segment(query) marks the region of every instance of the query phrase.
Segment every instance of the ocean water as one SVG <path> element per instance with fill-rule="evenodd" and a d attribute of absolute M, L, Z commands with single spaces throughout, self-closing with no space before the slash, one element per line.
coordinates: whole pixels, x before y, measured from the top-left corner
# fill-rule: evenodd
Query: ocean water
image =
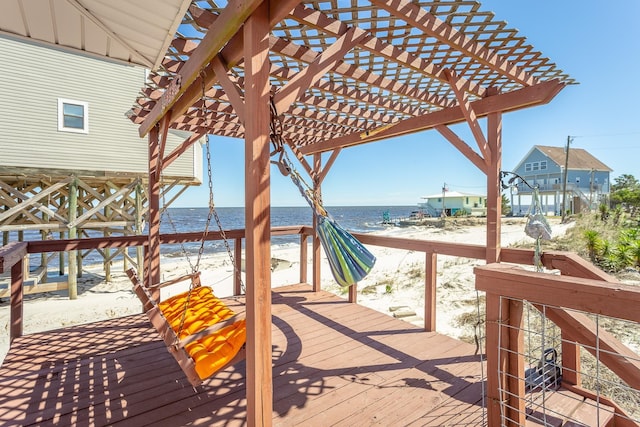
<path fill-rule="evenodd" d="M 338 206 L 326 208 L 330 215 L 344 228 L 353 232 L 366 233 L 383 229 L 388 226 L 382 224 L 385 211 L 391 219 L 409 216 L 411 212 L 416 210 L 416 206 Z M 208 214 L 208 208 L 169 208 L 161 219 L 161 233 L 200 232 L 204 230 Z M 304 225 L 312 225 L 312 211 L 310 207 L 271 207 L 271 226 Z M 245 214 L 244 208 L 230 207 L 220 207 L 216 209 L 222 228 L 226 230 L 244 228 Z M 184 257 L 184 250 L 195 257 L 201 244 L 196 242 L 183 245 L 161 245 L 161 256 L 172 258 L 177 257 Z M 290 236 L 276 236 L 272 238 L 272 245 L 284 246 L 297 244 L 300 240 L 298 235 Z M 86 253 L 83 261 L 84 265 L 98 264 L 104 262 L 102 257 L 96 250 Z M 205 243 L 205 253 L 213 253 L 226 251 L 223 241 L 213 241 Z M 37 232 L 24 232 L 24 240 L 40 240 L 42 236 Z M 39 266 L 40 262 L 40 254 L 33 254 L 30 261 L 32 268 Z M 211 219 L 210 230 L 217 232 L 218 228 L 215 219 Z M 58 257 L 54 257 L 49 264 L 49 268 L 57 268 Z M 17 233 L 13 232 L 9 235 L 10 241 L 17 240 Z M 90 237 L 101 237 L 103 233 L 89 232 Z M 134 248 L 129 248 L 129 254 L 135 258 Z M 117 261 L 122 260 L 122 255 L 113 259 Z M 143 233 L 148 233 L 146 227 Z"/>
<path fill-rule="evenodd" d="M 366 233 L 383 229 L 388 226 L 382 224 L 385 211 L 392 218 L 407 217 L 412 211 L 416 210 L 416 206 L 341 206 L 339 207 L 325 207 L 330 215 L 344 228 L 352 232 Z M 161 226 L 161 233 L 186 232 L 200 232 L 205 228 L 209 208 L 170 208 L 167 215 L 163 215 Z M 313 215 L 311 207 L 271 207 L 271 227 L 293 225 L 312 225 Z M 244 208 L 228 207 L 216 208 L 223 229 L 244 229 L 245 213 Z M 272 245 L 280 246 L 297 244 L 300 240 L 298 235 L 272 237 Z M 183 256 L 183 247 L 179 245 L 163 245 L 161 252 L 165 257 Z M 208 253 L 213 252 L 226 251 L 223 241 L 206 242 L 205 251 Z M 196 254 L 199 248 L 199 243 L 184 244 L 184 248 L 190 254 Z M 218 226 L 213 218 L 209 229 L 217 232 Z"/>

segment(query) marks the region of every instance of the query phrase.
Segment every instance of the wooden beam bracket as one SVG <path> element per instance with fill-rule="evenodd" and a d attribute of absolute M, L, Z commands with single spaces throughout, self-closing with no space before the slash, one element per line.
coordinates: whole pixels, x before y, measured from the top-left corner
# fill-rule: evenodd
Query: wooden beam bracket
<path fill-rule="evenodd" d="M 244 125 L 245 121 L 244 112 L 245 108 L 244 101 L 244 95 L 238 84 L 236 79 L 232 78 L 229 74 L 229 69 L 219 54 L 212 59 L 211 64 L 220 84 L 223 88 L 233 108 L 241 123 Z"/>
<path fill-rule="evenodd" d="M 445 69 L 444 72 L 448 79 L 451 87 L 454 92 L 460 108 L 466 121 L 469 126 L 479 148 L 482 153 L 486 164 L 489 165 L 491 158 L 491 151 L 488 145 L 486 137 L 483 133 L 478 121 L 477 115 L 472 106 L 466 93 L 462 88 L 461 80 L 458 77 L 453 70 Z"/>

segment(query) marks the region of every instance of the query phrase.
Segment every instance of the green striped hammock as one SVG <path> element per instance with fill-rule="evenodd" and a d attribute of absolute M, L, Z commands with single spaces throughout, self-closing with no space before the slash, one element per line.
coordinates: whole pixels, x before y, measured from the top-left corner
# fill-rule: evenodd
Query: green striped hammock
<path fill-rule="evenodd" d="M 352 235 L 338 224 L 324 208 L 314 200 L 311 189 L 304 189 L 300 175 L 287 164 L 285 164 L 293 181 L 300 191 L 302 195 L 312 208 L 317 219 L 317 231 L 335 280 L 340 286 L 345 287 L 355 284 L 364 278 L 372 269 L 376 260 L 375 256 L 361 243 Z"/>

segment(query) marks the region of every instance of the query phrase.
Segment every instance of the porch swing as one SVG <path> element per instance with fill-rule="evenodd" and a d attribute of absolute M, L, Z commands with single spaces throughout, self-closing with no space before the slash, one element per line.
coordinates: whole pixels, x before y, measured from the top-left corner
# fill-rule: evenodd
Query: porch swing
<path fill-rule="evenodd" d="M 234 269 L 234 273 L 238 271 L 233 255 L 213 203 L 213 194 L 209 138 L 206 134 L 206 145 L 209 188 L 209 210 L 195 265 L 191 263 L 186 248 L 182 245 L 182 250 L 191 267 L 192 273 L 147 287 L 141 281 L 134 268 L 130 268 L 127 273 L 150 321 L 183 371 L 191 385 L 197 386 L 220 370 L 237 363 L 245 358 L 246 324 L 243 314 L 236 314 L 214 295 L 212 288 L 201 284 L 199 266 L 212 217 L 214 216 Z M 189 290 L 159 302 L 152 296 L 152 292 L 186 280 L 190 281 Z"/>

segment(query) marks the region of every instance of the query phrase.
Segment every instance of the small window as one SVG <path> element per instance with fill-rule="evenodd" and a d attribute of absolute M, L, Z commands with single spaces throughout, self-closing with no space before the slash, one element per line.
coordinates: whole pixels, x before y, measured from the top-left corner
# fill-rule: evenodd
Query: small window
<path fill-rule="evenodd" d="M 63 99 L 58 99 L 58 130 L 67 132 L 88 133 L 88 103 L 86 102 Z"/>
<path fill-rule="evenodd" d="M 535 171 L 539 170 L 539 163 L 537 162 L 533 162 L 532 165 L 532 169 Z"/>
<path fill-rule="evenodd" d="M 547 168 L 547 162 L 546 160 L 544 161 L 540 161 L 540 170 L 546 170 Z"/>
<path fill-rule="evenodd" d="M 530 172 L 532 169 L 532 164 L 530 163 L 526 163 L 525 166 L 525 170 L 526 172 Z"/>

